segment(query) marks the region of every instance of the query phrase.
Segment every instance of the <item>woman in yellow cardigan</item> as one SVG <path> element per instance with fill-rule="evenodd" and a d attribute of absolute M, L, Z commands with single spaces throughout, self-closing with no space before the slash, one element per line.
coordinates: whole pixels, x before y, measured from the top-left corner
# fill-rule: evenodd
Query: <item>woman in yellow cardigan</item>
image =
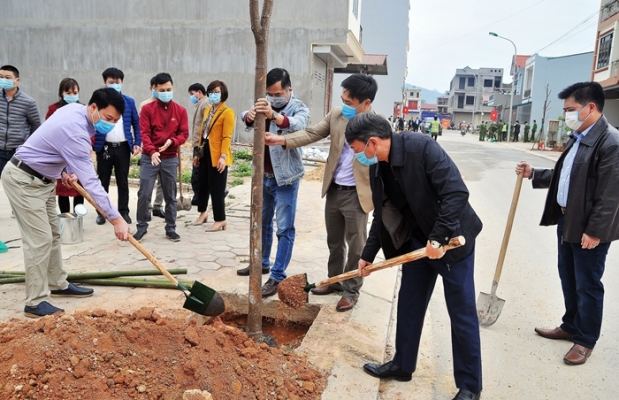
<path fill-rule="evenodd" d="M 231 142 L 235 124 L 234 111 L 226 106 L 225 102 L 228 97 L 228 91 L 224 82 L 216 80 L 207 85 L 207 95 L 212 106 L 205 109 L 203 116 L 199 144 L 194 153 L 193 163 L 199 170 L 198 210 L 200 214 L 193 225 L 201 225 L 207 222 L 208 216 L 206 212 L 210 195 L 214 217 L 214 222 L 206 232 L 216 232 L 226 229 L 225 202 L 225 191 L 227 178 L 228 166 L 232 164 Z"/>

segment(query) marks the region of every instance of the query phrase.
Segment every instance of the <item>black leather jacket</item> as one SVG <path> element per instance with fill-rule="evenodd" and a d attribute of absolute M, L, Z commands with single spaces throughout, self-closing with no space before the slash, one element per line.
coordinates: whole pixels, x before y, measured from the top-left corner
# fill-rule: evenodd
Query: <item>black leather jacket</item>
<path fill-rule="evenodd" d="M 567 204 L 563 226 L 562 237 L 564 241 L 571 243 L 580 243 L 583 233 L 595 238 L 599 238 L 603 243 L 619 239 L 619 131 L 609 125 L 604 116 L 592 126 L 589 132 L 581 141 L 571 170 Z M 571 138 L 565 150 L 557 162 L 554 169 L 535 170 L 533 178 L 533 188 L 549 188 L 549 189 L 540 225 L 547 226 L 557 224 L 561 211 L 556 199 L 558 190 L 559 177 L 565 157 L 575 142 L 575 138 Z"/>
<path fill-rule="evenodd" d="M 417 133 L 404 132 L 392 135 L 389 163 L 398 182 L 403 182 L 402 189 L 409 207 L 418 225 L 429 240 L 435 240 L 442 244 L 446 244 L 450 238 L 461 235 L 465 237 L 467 243 L 459 248 L 448 251 L 443 258 L 448 265 L 455 263 L 469 254 L 474 245 L 475 238 L 482 229 L 482 223 L 468 202 L 469 193 L 457 167 L 441 147 L 429 136 Z M 375 209 L 373 221 L 361 259 L 372 262 L 382 246 L 385 257 L 389 258 L 413 249 L 409 248 L 398 251 L 388 251 L 389 246 L 383 242 L 390 239 L 381 221 L 382 204 L 377 204 L 378 193 L 383 190 L 381 178 L 377 174 L 378 165 L 372 165 L 370 169 L 370 182 Z"/>

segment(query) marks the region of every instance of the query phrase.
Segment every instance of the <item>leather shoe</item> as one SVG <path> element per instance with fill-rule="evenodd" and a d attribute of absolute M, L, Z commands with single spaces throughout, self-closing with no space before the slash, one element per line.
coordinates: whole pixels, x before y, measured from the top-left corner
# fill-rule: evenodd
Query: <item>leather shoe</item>
<path fill-rule="evenodd" d="M 339 301 L 336 306 L 336 311 L 341 312 L 347 311 L 352 309 L 356 303 L 358 301 L 357 300 L 346 297 L 342 297 Z"/>
<path fill-rule="evenodd" d="M 103 216 L 99 215 L 98 215 L 96 219 L 96 224 L 99 225 L 104 225 L 106 223 L 106 219 Z"/>
<path fill-rule="evenodd" d="M 51 290 L 51 297 L 58 297 L 62 296 L 75 297 L 87 297 L 92 296 L 94 290 L 89 288 L 85 288 L 79 287 L 72 283 L 69 283 L 69 285 L 66 289 L 62 290 Z"/>
<path fill-rule="evenodd" d="M 481 392 L 475 393 L 465 389 L 460 389 L 457 395 L 452 399 L 455 400 L 479 400 L 481 397 Z"/>
<path fill-rule="evenodd" d="M 369 363 L 364 365 L 363 368 L 365 372 L 374 377 L 382 379 L 385 378 L 394 378 L 398 381 L 410 381 L 412 378 L 412 373 L 408 373 L 400 370 L 400 367 L 393 364 L 393 360 L 381 365 L 377 364 Z"/>
<path fill-rule="evenodd" d="M 152 215 L 155 216 L 162 218 L 165 218 L 165 214 L 163 210 L 159 209 L 153 209 L 152 211 Z"/>
<path fill-rule="evenodd" d="M 556 340 L 563 340 L 572 341 L 574 335 L 569 333 L 565 331 L 559 327 L 555 327 L 557 328 L 551 329 L 535 328 L 535 332 L 541 336 L 545 338 Z"/>
<path fill-rule="evenodd" d="M 236 271 L 237 275 L 242 276 L 249 276 L 250 274 L 250 268 L 248 265 L 248 267 L 240 269 Z M 270 273 L 270 268 L 266 267 L 268 268 L 262 268 L 262 274 L 266 274 Z"/>
<path fill-rule="evenodd" d="M 575 343 L 565 356 L 563 360 L 566 364 L 571 365 L 581 365 L 585 363 L 591 354 L 592 350 L 583 346 Z"/>
<path fill-rule="evenodd" d="M 146 234 L 147 232 L 147 230 L 137 230 L 135 234 L 133 234 L 133 238 L 137 241 L 140 242 Z"/>
<path fill-rule="evenodd" d="M 328 286 L 323 286 L 311 289 L 311 293 L 317 295 L 327 295 L 336 292 L 336 290 L 327 285 Z"/>
<path fill-rule="evenodd" d="M 132 222 L 132 220 L 128 214 L 123 214 L 122 217 L 126 222 L 127 224 L 131 224 Z"/>
<path fill-rule="evenodd" d="M 58 312 L 64 312 L 64 310 L 56 307 L 45 301 L 44 301 L 33 307 L 25 306 L 24 312 L 25 316 L 32 318 L 37 318 L 45 316 L 52 315 Z"/>
<path fill-rule="evenodd" d="M 261 291 L 262 293 L 262 298 L 264 298 L 272 296 L 277 293 L 277 289 L 279 284 L 279 282 L 272 280 L 274 279 L 269 278 L 265 284 L 263 286 Z"/>

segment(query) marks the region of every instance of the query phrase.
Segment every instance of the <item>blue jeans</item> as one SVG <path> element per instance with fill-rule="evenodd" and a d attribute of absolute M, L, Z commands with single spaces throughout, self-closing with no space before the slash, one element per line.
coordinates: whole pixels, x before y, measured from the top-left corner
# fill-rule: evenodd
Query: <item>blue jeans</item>
<path fill-rule="evenodd" d="M 566 310 L 562 320 L 561 329 L 574 335 L 573 342 L 589 349 L 593 349 L 600 335 L 603 310 L 604 287 L 601 281 L 605 268 L 605 262 L 610 243 L 601 243 L 593 249 L 582 249 L 581 243 L 570 243 L 562 241 L 563 215 L 559 220 L 557 229 L 558 243 L 558 267 Z"/>
<path fill-rule="evenodd" d="M 295 229 L 294 224 L 296 212 L 297 197 L 299 185 L 299 181 L 296 181 L 289 185 L 278 186 L 275 178 L 269 178 L 265 177 L 263 184 L 262 232 L 262 268 L 269 268 L 270 264 L 270 256 L 273 239 L 273 217 L 276 216 L 277 229 L 276 233 L 278 240 L 277 251 L 271 273 L 270 278 L 280 283 L 286 277 L 285 271 L 291 259 L 295 236 Z"/>
<path fill-rule="evenodd" d="M 16 150 L 10 150 L 8 151 L 0 150 L 0 176 L 5 166 L 10 160 L 14 154 L 15 154 Z"/>

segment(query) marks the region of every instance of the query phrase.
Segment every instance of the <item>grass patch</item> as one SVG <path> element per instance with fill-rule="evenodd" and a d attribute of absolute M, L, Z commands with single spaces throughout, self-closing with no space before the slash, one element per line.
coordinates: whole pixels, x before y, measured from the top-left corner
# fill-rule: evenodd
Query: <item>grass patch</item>
<path fill-rule="evenodd" d="M 236 150 L 234 151 L 233 152 L 233 159 L 237 160 L 241 160 L 252 161 L 253 157 L 253 153 L 247 150 Z"/>
<path fill-rule="evenodd" d="M 237 165 L 236 163 L 232 172 L 232 176 L 237 177 L 248 177 L 252 175 L 252 170 L 250 162 L 246 162 L 242 161 L 244 162 L 239 162 Z"/>
<path fill-rule="evenodd" d="M 235 187 L 243 184 L 244 182 L 242 178 L 236 178 L 229 182 L 229 186 L 231 187 Z"/>

